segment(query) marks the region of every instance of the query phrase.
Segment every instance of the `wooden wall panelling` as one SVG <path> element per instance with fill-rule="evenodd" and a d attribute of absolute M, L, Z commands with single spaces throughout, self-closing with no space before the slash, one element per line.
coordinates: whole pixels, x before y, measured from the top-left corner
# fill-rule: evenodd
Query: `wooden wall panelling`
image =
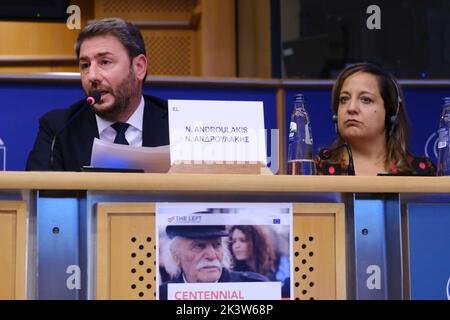
<path fill-rule="evenodd" d="M 191 24 L 191 20 L 195 20 L 196 12 L 199 4 L 199 0 L 168 0 L 164 1 L 156 0 L 135 0 L 131 1 L 113 0 L 97 0 L 95 3 L 95 19 L 99 19 L 107 17 L 119 17 L 136 23 L 140 29 L 144 38 L 148 57 L 148 75 L 173 76 L 200 76 L 199 63 L 199 56 L 195 26 Z"/>
<path fill-rule="evenodd" d="M 148 75 L 195 76 L 199 76 L 197 48 L 195 31 L 191 30 L 161 30 L 140 28 L 146 45 L 148 61 Z"/>
<path fill-rule="evenodd" d="M 202 0 L 201 5 L 202 17 L 200 26 L 201 42 L 201 75 L 207 77 L 235 77 L 237 74 L 236 65 L 236 34 L 235 0 Z"/>
<path fill-rule="evenodd" d="M 293 207 L 294 221 L 293 225 L 294 295 L 295 299 L 307 300 L 311 299 L 324 299 L 328 300 L 339 299 L 346 299 L 346 270 L 345 247 L 345 204 L 325 203 L 295 203 Z"/>
<path fill-rule="evenodd" d="M 189 20 L 199 0 L 131 0 L 127 1 L 119 0 L 95 0 L 95 19 L 99 19 L 107 17 L 120 17 L 126 20 L 135 21 L 149 21 L 153 20 L 170 21 Z"/>
<path fill-rule="evenodd" d="M 27 214 L 26 201 L 0 201 L 0 279 L 0 300 L 9 299 L 26 299 L 26 248 Z"/>
<path fill-rule="evenodd" d="M 151 203 L 98 203 L 97 208 L 97 246 L 96 299 L 155 299 L 156 291 L 155 253 L 156 249 L 155 226 L 155 205 Z"/>
<path fill-rule="evenodd" d="M 71 72 L 78 71 L 78 66 L 74 49 L 75 42 L 80 30 L 69 30 L 66 26 L 66 22 L 41 22 L 19 21 L 0 21 L 0 72 L 5 73 L 24 73 L 47 72 Z M 81 27 L 85 26 L 88 20 L 92 19 L 93 6 L 91 0 L 73 0 L 69 3 L 80 6 L 81 12 Z M 43 61 L 38 61 L 41 56 Z"/>
<path fill-rule="evenodd" d="M 85 0 L 70 1 L 81 6 L 82 28 L 89 20 L 107 17 L 120 17 L 138 24 L 144 34 L 149 55 L 149 74 L 177 76 L 235 77 L 237 73 L 235 11 L 235 0 L 135 0 L 131 1 L 115 0 L 99 0 L 92 2 Z M 0 22 L 0 72 L 73 72 L 78 70 L 73 47 L 80 30 L 68 30 L 65 23 L 23 22 Z M 26 61 L 30 56 L 47 58 L 54 57 L 53 61 L 34 63 Z M 16 58 L 8 62 L 7 56 L 13 56 Z M 73 60 L 67 63 L 68 58 Z"/>
<path fill-rule="evenodd" d="M 238 8 L 238 42 L 239 46 L 238 53 L 239 64 L 238 77 L 248 77 L 271 78 L 271 25 L 270 4 L 270 0 L 240 0 L 237 2 Z"/>
<path fill-rule="evenodd" d="M 279 130 L 278 143 L 278 174 L 286 174 L 286 166 L 287 162 L 286 159 L 287 151 L 286 153 L 287 144 L 286 137 L 284 133 L 286 132 L 286 93 L 284 88 L 278 88 L 276 95 L 277 120 L 277 129 Z"/>

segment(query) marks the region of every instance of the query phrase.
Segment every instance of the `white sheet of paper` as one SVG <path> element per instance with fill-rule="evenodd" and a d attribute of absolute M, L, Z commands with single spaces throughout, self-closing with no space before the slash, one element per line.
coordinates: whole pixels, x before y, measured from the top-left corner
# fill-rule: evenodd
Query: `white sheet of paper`
<path fill-rule="evenodd" d="M 111 143 L 95 138 L 94 140 L 91 159 L 91 166 L 98 168 L 115 168 L 138 169 L 142 169 L 146 172 L 157 173 L 167 173 L 170 168 L 170 149 L 168 145 L 157 147 L 135 147 Z"/>
<path fill-rule="evenodd" d="M 240 162 L 252 163 L 261 162 L 266 164 L 266 137 L 264 127 L 263 101 L 220 101 L 198 100 L 169 100 L 170 153 L 171 163 L 202 163 L 206 162 L 215 163 Z"/>

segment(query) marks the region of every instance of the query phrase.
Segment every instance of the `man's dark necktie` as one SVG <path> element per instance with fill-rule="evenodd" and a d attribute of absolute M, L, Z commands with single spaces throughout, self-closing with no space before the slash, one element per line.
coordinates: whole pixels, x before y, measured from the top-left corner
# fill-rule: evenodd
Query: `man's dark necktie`
<path fill-rule="evenodd" d="M 119 144 L 125 145 L 129 145 L 128 141 L 126 140 L 125 133 L 129 126 L 129 124 L 127 123 L 122 123 L 118 122 L 111 125 L 112 128 L 116 130 L 117 133 L 115 138 L 114 143 Z"/>

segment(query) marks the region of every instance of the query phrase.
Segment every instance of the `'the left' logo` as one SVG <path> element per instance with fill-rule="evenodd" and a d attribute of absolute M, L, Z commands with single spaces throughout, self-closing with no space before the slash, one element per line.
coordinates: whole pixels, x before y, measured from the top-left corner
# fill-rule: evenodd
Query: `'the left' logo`
<path fill-rule="evenodd" d="M 5 171 L 6 169 L 6 147 L 3 141 L 0 136 L 0 171 Z"/>

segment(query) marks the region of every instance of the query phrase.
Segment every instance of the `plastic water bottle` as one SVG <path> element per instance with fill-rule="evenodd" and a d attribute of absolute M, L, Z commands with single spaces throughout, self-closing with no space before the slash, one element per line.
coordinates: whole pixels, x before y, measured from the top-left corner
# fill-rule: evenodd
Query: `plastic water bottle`
<path fill-rule="evenodd" d="M 313 158 L 313 139 L 311 129 L 310 117 L 306 108 L 305 99 L 303 94 L 296 94 L 294 100 L 294 106 L 291 117 L 289 133 L 288 154 L 288 174 L 293 175 L 314 175 L 316 172 L 315 164 Z"/>
<path fill-rule="evenodd" d="M 449 143 L 450 137 L 450 97 L 445 97 L 443 100 L 442 114 L 440 119 L 439 126 L 438 135 L 439 133 L 438 142 L 438 175 L 450 176 L 450 147 Z"/>

